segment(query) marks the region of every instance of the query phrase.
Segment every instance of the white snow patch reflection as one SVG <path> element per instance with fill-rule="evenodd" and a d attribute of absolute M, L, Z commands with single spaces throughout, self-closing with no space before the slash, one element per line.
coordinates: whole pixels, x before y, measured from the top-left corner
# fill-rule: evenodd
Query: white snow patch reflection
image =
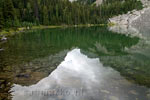
<path fill-rule="evenodd" d="M 109 67 L 104 67 L 97 57 L 93 59 L 89 58 L 81 53 L 80 54 L 80 49 L 74 49 L 68 53 L 64 61 L 58 66 L 56 70 L 55 70 L 47 77 L 38 82 L 37 84 L 29 86 L 23 86 L 15 84 L 13 88 L 12 89 L 13 100 L 21 100 L 19 99 L 26 100 L 106 100 L 104 99 L 111 100 L 129 100 L 130 95 L 132 95 L 133 98 L 135 94 L 136 94 L 136 98 L 140 91 L 142 92 L 147 88 L 137 86 L 127 81 L 127 80 L 120 76 L 120 74 L 116 71 Z M 138 91 L 132 90 L 133 86 L 135 88 L 139 87 Z M 131 90 L 131 94 L 130 91 L 131 89 L 132 91 Z"/>

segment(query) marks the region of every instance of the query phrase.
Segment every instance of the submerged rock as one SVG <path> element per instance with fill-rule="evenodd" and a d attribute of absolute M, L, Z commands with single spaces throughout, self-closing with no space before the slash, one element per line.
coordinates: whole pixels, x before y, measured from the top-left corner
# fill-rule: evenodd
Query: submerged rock
<path fill-rule="evenodd" d="M 134 95 L 138 95 L 138 94 L 135 90 L 132 90 L 128 92 L 132 94 Z"/>
<path fill-rule="evenodd" d="M 150 99 L 150 94 L 147 94 L 147 98 Z"/>
<path fill-rule="evenodd" d="M 31 76 L 27 74 L 19 74 L 17 75 L 16 76 L 16 77 L 21 78 L 29 78 Z"/>
<path fill-rule="evenodd" d="M 107 90 L 100 90 L 101 92 L 106 94 L 110 94 L 111 93 Z"/>
<path fill-rule="evenodd" d="M 119 100 L 119 98 L 114 96 L 109 96 L 110 100 Z"/>
<path fill-rule="evenodd" d="M 4 80 L 0 80 L 0 84 L 4 83 L 6 81 Z"/>
<path fill-rule="evenodd" d="M 1 41 L 6 41 L 7 39 L 4 35 L 1 39 Z"/>
<path fill-rule="evenodd" d="M 5 49 L 1 48 L 0 47 L 0 51 L 3 51 Z"/>
<path fill-rule="evenodd" d="M 11 100 L 11 96 L 10 91 L 9 93 L 11 86 L 12 88 L 12 84 L 8 81 L 10 80 L 5 79 L 1 79 L 0 77 L 0 100 Z"/>

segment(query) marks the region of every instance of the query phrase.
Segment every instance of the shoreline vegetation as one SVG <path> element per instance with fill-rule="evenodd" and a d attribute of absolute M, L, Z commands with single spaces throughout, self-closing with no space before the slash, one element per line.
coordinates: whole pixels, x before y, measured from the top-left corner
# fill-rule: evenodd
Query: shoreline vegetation
<path fill-rule="evenodd" d="M 97 5 L 93 3 L 97 0 L 90 0 L 90 2 L 86 2 L 86 0 L 79 0 L 72 2 L 68 0 L 57 0 L 53 1 L 49 0 L 26 0 L 26 2 L 22 0 L 0 0 L 0 35 L 5 34 L 14 33 L 22 31 L 27 28 L 28 30 L 29 28 L 30 27 L 35 28 L 39 28 L 47 26 L 48 28 L 62 26 L 60 27 L 80 26 L 103 25 L 103 24 L 107 25 L 110 17 L 111 19 L 113 16 L 117 16 L 121 14 L 124 14 L 135 9 L 139 10 L 143 8 L 141 1 L 137 0 L 125 0 L 123 3 L 122 0 L 104 0 L 102 4 L 98 5 Z"/>
<path fill-rule="evenodd" d="M 115 24 L 111 23 L 108 23 L 110 24 L 87 24 L 73 25 L 52 25 L 46 26 L 42 25 L 36 26 L 30 26 L 17 28 L 13 29 L 14 28 L 5 29 L 0 32 L 0 41 L 3 37 L 7 37 L 12 36 L 16 34 L 24 32 L 30 30 L 39 29 L 54 28 L 61 28 L 76 27 L 85 27 L 100 26 L 111 26 Z"/>

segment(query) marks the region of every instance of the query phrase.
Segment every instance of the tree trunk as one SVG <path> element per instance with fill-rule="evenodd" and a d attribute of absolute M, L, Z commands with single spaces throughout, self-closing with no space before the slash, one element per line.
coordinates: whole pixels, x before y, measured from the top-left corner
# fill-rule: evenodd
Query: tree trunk
<path fill-rule="evenodd" d="M 37 21 L 39 21 L 39 13 L 38 4 L 37 0 L 34 0 L 34 14 Z"/>

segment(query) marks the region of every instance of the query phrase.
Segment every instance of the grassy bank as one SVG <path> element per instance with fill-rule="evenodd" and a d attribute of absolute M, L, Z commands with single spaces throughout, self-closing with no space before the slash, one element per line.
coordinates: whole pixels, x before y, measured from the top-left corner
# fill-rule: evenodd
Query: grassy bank
<path fill-rule="evenodd" d="M 29 30 L 36 29 L 49 28 L 54 28 L 63 27 L 61 26 L 33 26 L 31 27 L 22 27 L 14 29 L 14 28 L 5 29 L 0 32 L 0 38 L 4 37 L 2 36 L 7 36 L 5 37 L 10 36 L 15 35 L 15 34 L 23 32 Z"/>
<path fill-rule="evenodd" d="M 61 25 L 55 26 L 57 25 L 45 26 L 41 25 L 37 26 L 27 27 L 22 27 L 14 29 L 15 28 L 5 29 L 0 32 L 0 40 L 3 36 L 8 37 L 16 34 L 30 30 L 37 29 L 53 28 L 59 28 L 74 27 L 84 27 L 99 26 L 108 26 L 105 24 L 81 24 L 79 25 Z"/>

